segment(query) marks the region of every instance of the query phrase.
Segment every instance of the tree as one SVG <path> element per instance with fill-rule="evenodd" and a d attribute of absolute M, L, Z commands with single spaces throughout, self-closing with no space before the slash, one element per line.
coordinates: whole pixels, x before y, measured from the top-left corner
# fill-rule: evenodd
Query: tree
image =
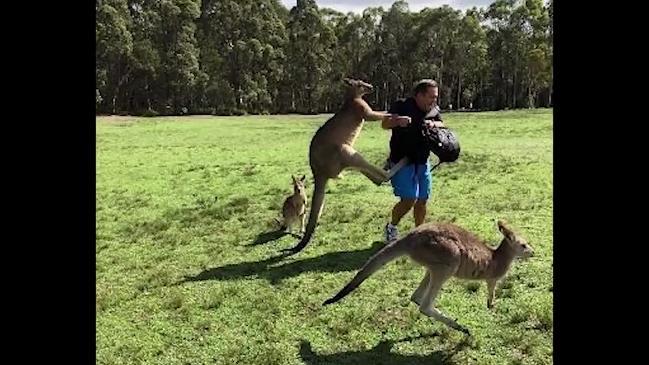
<path fill-rule="evenodd" d="M 128 61 L 133 49 L 133 39 L 130 29 L 131 23 L 126 0 L 107 0 L 96 3 L 97 20 L 96 25 L 96 81 L 100 95 L 104 95 L 104 102 L 109 102 L 109 105 L 102 105 L 102 110 L 109 110 L 113 113 L 117 113 L 118 99 L 121 88 L 128 80 L 130 70 Z"/>
<path fill-rule="evenodd" d="M 413 20 L 408 9 L 408 4 L 404 1 L 400 0 L 393 3 L 389 10 L 383 14 L 377 30 L 377 36 L 375 40 L 376 49 L 373 53 L 373 61 L 377 63 L 374 75 L 379 90 L 383 95 L 383 107 L 387 109 L 392 100 L 404 96 L 410 89 L 413 78 L 412 66 L 414 59 L 415 42 L 411 29 Z"/>
<path fill-rule="evenodd" d="M 307 113 L 314 113 L 319 110 L 318 105 L 326 85 L 325 76 L 329 71 L 333 53 L 332 49 L 335 44 L 335 37 L 333 29 L 323 20 L 314 0 L 298 0 L 296 6 L 290 10 L 287 29 L 289 42 L 286 50 L 289 61 L 287 65 L 287 80 L 291 90 L 291 110 Z"/>
<path fill-rule="evenodd" d="M 96 2 L 96 106 L 99 113 L 166 114 L 198 113 L 235 114 L 247 113 L 332 112 L 339 106 L 344 77 L 361 78 L 375 85 L 375 91 L 366 98 L 376 109 L 387 109 L 392 101 L 407 94 L 416 79 L 435 78 L 440 86 L 440 105 L 444 108 L 474 106 L 480 109 L 495 109 L 552 105 L 552 0 L 545 5 L 542 0 L 497 0 L 486 9 L 470 9 L 463 13 L 448 6 L 424 9 L 416 13 L 410 12 L 406 0 L 395 1 L 390 8 L 366 8 L 362 14 L 343 13 L 327 8 L 319 9 L 314 0 L 300 0 L 290 11 L 275 0 L 106 0 Z"/>
<path fill-rule="evenodd" d="M 160 53 L 162 66 L 161 75 L 165 83 L 164 101 L 166 112 L 181 113 L 185 112 L 192 103 L 192 91 L 197 82 L 199 75 L 199 54 L 195 36 L 196 26 L 194 22 L 199 16 L 199 0 L 161 0 L 159 6 L 160 25 L 164 24 L 164 29 L 160 28 L 158 34 L 160 41 Z"/>
<path fill-rule="evenodd" d="M 479 15 L 476 10 L 468 10 L 461 20 L 458 35 L 458 40 L 455 44 L 457 48 L 456 52 L 456 56 L 453 61 L 453 65 L 457 73 L 457 109 L 462 108 L 463 102 L 466 107 L 473 102 L 480 81 L 484 75 L 487 64 L 486 60 L 487 50 L 486 35 L 484 30 L 480 23 Z"/>

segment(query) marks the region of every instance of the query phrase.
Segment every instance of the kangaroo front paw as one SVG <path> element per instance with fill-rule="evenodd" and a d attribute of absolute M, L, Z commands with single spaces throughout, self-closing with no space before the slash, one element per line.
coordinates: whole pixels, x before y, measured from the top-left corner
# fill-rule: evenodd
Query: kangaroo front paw
<path fill-rule="evenodd" d="M 386 176 L 379 179 L 373 178 L 372 181 L 373 181 L 375 185 L 379 186 L 388 181 L 389 180 Z"/>

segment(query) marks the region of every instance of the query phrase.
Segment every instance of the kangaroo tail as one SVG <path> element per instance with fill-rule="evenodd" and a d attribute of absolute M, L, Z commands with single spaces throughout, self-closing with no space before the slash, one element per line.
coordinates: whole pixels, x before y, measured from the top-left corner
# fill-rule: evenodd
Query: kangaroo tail
<path fill-rule="evenodd" d="M 305 232 L 303 236 L 296 246 L 291 250 L 295 253 L 301 251 L 309 242 L 315 230 L 324 202 L 325 192 L 327 179 L 323 178 L 315 177 L 314 190 L 309 217 Z"/>
<path fill-rule="evenodd" d="M 339 292 L 333 297 L 325 301 L 322 305 L 326 305 L 334 303 L 342 299 L 355 289 L 366 279 L 385 265 L 399 257 L 406 254 L 406 248 L 402 240 L 398 240 L 387 245 L 368 260 L 354 278 Z"/>

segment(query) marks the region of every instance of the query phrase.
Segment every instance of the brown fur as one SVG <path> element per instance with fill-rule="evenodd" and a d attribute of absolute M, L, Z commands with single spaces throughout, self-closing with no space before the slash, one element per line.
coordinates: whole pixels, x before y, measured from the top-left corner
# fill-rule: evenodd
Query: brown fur
<path fill-rule="evenodd" d="M 305 177 L 304 175 L 299 179 L 292 175 L 293 190 L 293 194 L 287 197 L 284 202 L 282 208 L 282 221 L 277 220 L 281 224 L 281 229 L 291 231 L 291 228 L 299 222 L 300 224 L 300 232 L 303 232 L 305 223 L 306 213 L 307 197 L 305 187 Z"/>
<path fill-rule="evenodd" d="M 503 235 L 503 239 L 497 248 L 492 248 L 474 234 L 459 226 L 448 223 L 429 223 L 421 225 L 402 238 L 387 245 L 370 259 L 353 279 L 335 296 L 323 304 L 331 304 L 343 298 L 384 265 L 400 256 L 407 255 L 414 261 L 426 268 L 426 275 L 410 299 L 418 304 L 421 312 L 465 333 L 470 333 L 467 329 L 461 326 L 455 321 L 445 316 L 434 307 L 434 301 L 443 284 L 452 277 L 473 280 L 483 280 L 487 282 L 488 290 L 487 307 L 492 308 L 496 283 L 505 276 L 513 260 L 517 257 L 529 257 L 533 255 L 533 250 L 526 241 L 512 231 L 503 221 L 498 221 L 498 227 Z"/>
<path fill-rule="evenodd" d="M 359 135 L 365 120 L 380 120 L 390 115 L 385 113 L 373 111 L 362 96 L 372 91 L 372 85 L 359 80 L 344 79 L 348 86 L 343 107 L 319 128 L 312 139 L 309 152 L 309 160 L 314 179 L 314 190 L 308 222 L 304 236 L 296 246 L 285 251 L 289 253 L 298 253 L 309 243 L 323 209 L 326 185 L 329 179 L 338 178 L 343 170 L 349 168 L 358 170 L 374 183 L 378 185 L 388 180 L 389 173 L 369 163 L 352 147 Z"/>

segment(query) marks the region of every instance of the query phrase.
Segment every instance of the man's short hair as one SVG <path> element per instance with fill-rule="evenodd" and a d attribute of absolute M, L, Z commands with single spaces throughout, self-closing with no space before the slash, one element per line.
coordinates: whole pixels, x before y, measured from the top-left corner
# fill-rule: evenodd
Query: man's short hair
<path fill-rule="evenodd" d="M 438 86 L 437 82 L 431 79 L 423 79 L 416 82 L 413 89 L 413 95 L 416 95 L 420 93 L 425 93 L 428 89 L 430 87 L 438 87 Z"/>

